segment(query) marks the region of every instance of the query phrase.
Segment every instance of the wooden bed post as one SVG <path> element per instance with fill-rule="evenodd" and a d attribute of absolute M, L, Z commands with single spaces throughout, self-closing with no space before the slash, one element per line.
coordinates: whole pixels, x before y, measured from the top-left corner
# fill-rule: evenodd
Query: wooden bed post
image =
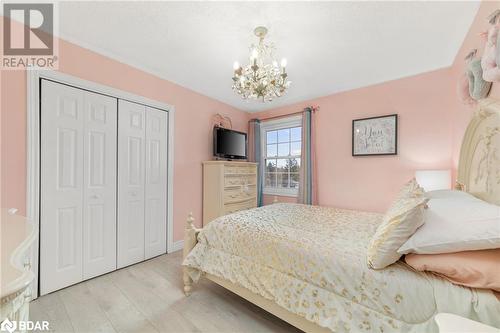
<path fill-rule="evenodd" d="M 197 235 L 196 229 L 193 224 L 194 220 L 192 212 L 190 212 L 188 218 L 186 222 L 184 239 L 183 258 L 185 258 L 195 246 L 197 241 L 196 238 L 196 233 Z M 190 295 L 192 291 L 192 287 L 193 281 L 187 272 L 188 268 L 183 266 L 183 272 L 184 292 L 186 296 Z"/>

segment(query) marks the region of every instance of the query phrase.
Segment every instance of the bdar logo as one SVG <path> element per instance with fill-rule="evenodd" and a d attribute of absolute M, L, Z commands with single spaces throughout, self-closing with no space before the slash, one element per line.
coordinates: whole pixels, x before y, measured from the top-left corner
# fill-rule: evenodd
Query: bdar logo
<path fill-rule="evenodd" d="M 15 332 L 16 328 L 16 322 L 14 322 L 10 321 L 7 317 L 0 325 L 0 330 L 2 331 L 6 331 L 10 333 L 11 333 Z"/>
<path fill-rule="evenodd" d="M 33 4 L 17 3 L 4 4 L 4 16 L 6 17 L 4 29 L 4 55 L 12 56 L 27 55 L 53 55 L 53 4 L 47 3 L 37 3 Z"/>

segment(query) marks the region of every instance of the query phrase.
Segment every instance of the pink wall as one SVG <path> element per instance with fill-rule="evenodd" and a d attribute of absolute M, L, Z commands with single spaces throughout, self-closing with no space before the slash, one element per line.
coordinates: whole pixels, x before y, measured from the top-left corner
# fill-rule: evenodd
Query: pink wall
<path fill-rule="evenodd" d="M 478 36 L 480 32 L 487 31 L 490 26 L 486 18 L 490 14 L 495 10 L 500 8 L 498 1 L 486 1 L 482 3 L 474 21 L 455 59 L 452 69 L 452 78 L 454 86 L 465 70 L 465 64 L 464 57 L 473 49 L 478 49 L 478 57 L 482 55 L 485 42 Z M 452 151 L 453 155 L 453 166 L 456 172 L 458 164 L 461 143 L 465 130 L 474 111 L 475 107 L 467 106 L 460 102 L 455 91 L 451 98 L 453 105 L 453 146 Z M 489 98 L 500 99 L 500 83 L 494 83 L 490 92 Z"/>
<path fill-rule="evenodd" d="M 449 97 L 453 90 L 449 68 L 423 74 L 328 96 L 250 115 L 250 118 L 256 117 L 260 118 L 296 112 L 310 105 L 319 105 L 321 109 L 317 114 L 317 158 L 319 203 L 323 205 L 382 212 L 386 210 L 395 194 L 403 183 L 414 176 L 416 169 L 445 169 L 451 166 L 452 129 Z M 353 119 L 389 114 L 399 113 L 398 155 L 378 157 L 351 157 L 351 128 Z M 272 202 L 273 197 L 266 197 L 265 202 Z M 290 198 L 283 198 L 279 201 L 290 201 Z"/>
<path fill-rule="evenodd" d="M 319 204 L 376 211 L 383 211 L 389 204 L 400 185 L 415 173 L 416 169 L 452 168 L 456 172 L 461 144 L 466 127 L 473 113 L 474 107 L 465 106 L 459 101 L 456 91 L 457 80 L 464 70 L 464 57 L 473 47 L 478 49 L 478 57 L 482 54 L 484 43 L 477 35 L 490 27 L 486 17 L 495 10 L 499 8 L 498 1 L 483 1 L 472 25 L 451 67 L 436 71 L 373 86 L 332 95 L 256 114 L 250 117 L 264 118 L 273 115 L 296 112 L 309 105 L 318 105 L 322 108 L 317 117 L 318 153 Z M 350 155 L 351 145 L 351 119 L 390 113 L 400 114 L 399 143 L 399 155 L 395 157 L 363 157 L 354 158 Z M 500 99 L 500 82 L 492 85 L 489 97 Z M 273 197 L 264 197 L 264 203 L 273 202 Z M 280 201 L 289 201 L 294 199 L 282 197 Z"/>
<path fill-rule="evenodd" d="M 175 106 L 174 165 L 174 240 L 182 239 L 184 223 L 189 212 L 193 211 L 197 224 L 201 225 L 202 209 L 202 176 L 201 161 L 210 159 L 212 155 L 211 140 L 211 117 L 218 112 L 231 117 L 234 128 L 246 132 L 247 124 L 247 114 L 227 105 L 132 67 L 78 46 L 61 40 L 59 46 L 60 71 L 84 79 L 139 95 Z M 1 183 L 1 207 L 18 207 L 21 213 L 25 212 L 26 200 L 26 71 L 1 71 Z"/>
<path fill-rule="evenodd" d="M 472 109 L 461 104 L 456 96 L 456 83 L 458 76 L 463 70 L 463 57 L 472 48 L 482 49 L 483 45 L 477 34 L 488 27 L 485 17 L 498 7 L 496 2 L 483 2 L 475 20 L 452 67 L 398 80 L 328 96 L 256 114 L 248 115 L 229 106 L 124 64 L 64 41 L 60 42 L 60 70 L 65 73 L 170 104 L 176 106 L 175 141 L 174 209 L 174 239 L 182 239 L 182 227 L 187 213 L 192 210 L 199 225 L 201 218 L 201 161 L 211 157 L 210 117 L 218 112 L 231 116 L 236 129 L 246 130 L 246 119 L 295 112 L 311 104 L 320 105 L 321 109 L 317 115 L 319 196 L 322 205 L 378 211 L 384 211 L 402 183 L 414 175 L 415 169 L 427 169 L 456 167 L 459 149 L 464 130 L 472 113 Z M 21 71 L 2 71 L 1 76 L 1 187 L 1 207 L 16 207 L 25 212 L 26 163 L 25 159 L 26 133 L 26 82 L 25 73 Z M 397 156 L 352 158 L 351 153 L 351 123 L 353 119 L 391 113 L 399 113 L 399 152 Z M 500 98 L 500 84 L 495 84 L 490 97 Z M 280 197 L 278 201 L 287 202 L 296 200 L 289 197 Z M 273 196 L 263 198 L 266 203 L 272 202 Z"/>

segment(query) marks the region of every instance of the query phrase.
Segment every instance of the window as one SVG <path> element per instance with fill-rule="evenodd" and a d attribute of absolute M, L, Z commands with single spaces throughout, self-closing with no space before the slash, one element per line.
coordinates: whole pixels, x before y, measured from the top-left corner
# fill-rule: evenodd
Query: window
<path fill-rule="evenodd" d="M 262 133 L 263 149 L 263 161 L 265 161 L 264 184 L 264 194 L 297 196 L 299 183 L 299 171 L 301 164 L 301 141 L 302 135 L 301 118 L 294 117 L 282 119 L 264 124 Z"/>

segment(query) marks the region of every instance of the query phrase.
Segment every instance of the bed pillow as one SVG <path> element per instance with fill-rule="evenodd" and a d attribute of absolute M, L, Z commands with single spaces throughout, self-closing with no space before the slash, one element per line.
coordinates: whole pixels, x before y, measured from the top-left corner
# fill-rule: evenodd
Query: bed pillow
<path fill-rule="evenodd" d="M 393 204 L 395 204 L 401 199 L 408 197 L 416 197 L 423 196 L 425 193 L 424 189 L 417 183 L 416 178 L 412 178 L 411 180 L 404 184 L 405 185 L 401 188 L 396 197 Z"/>
<path fill-rule="evenodd" d="M 423 197 L 426 193 L 424 189 L 420 186 L 416 180 L 416 178 L 414 177 L 403 185 L 403 186 L 399 191 L 396 196 L 391 205 L 387 211 L 388 212 L 396 208 L 401 199 L 410 198 Z"/>
<path fill-rule="evenodd" d="M 457 284 L 475 288 L 491 289 L 496 291 L 500 291 L 500 249 L 493 249 L 489 250 L 469 251 L 454 253 L 423 255 L 419 254 L 408 254 L 405 258 L 406 263 L 418 271 L 430 271 L 436 273 L 454 283 Z"/>
<path fill-rule="evenodd" d="M 436 191 L 437 193 L 429 192 L 425 195 L 430 198 L 425 214 L 425 224 L 414 233 L 397 251 L 401 254 L 413 253 L 424 254 L 452 253 L 464 251 L 500 248 L 500 207 L 481 200 L 465 192 L 453 191 Z"/>
<path fill-rule="evenodd" d="M 370 242 L 367 253 L 367 263 L 370 268 L 375 269 L 381 269 L 386 267 L 397 261 L 402 256 L 397 251 L 400 246 L 423 224 L 423 213 L 426 203 L 429 199 L 421 195 L 398 198 L 384 216 L 382 223 L 380 224 Z"/>
<path fill-rule="evenodd" d="M 462 199 L 466 200 L 471 199 L 471 195 L 466 192 L 458 190 L 433 190 L 435 191 L 431 191 L 425 192 L 425 196 L 431 199 Z M 476 197 L 472 197 L 473 199 Z"/>

